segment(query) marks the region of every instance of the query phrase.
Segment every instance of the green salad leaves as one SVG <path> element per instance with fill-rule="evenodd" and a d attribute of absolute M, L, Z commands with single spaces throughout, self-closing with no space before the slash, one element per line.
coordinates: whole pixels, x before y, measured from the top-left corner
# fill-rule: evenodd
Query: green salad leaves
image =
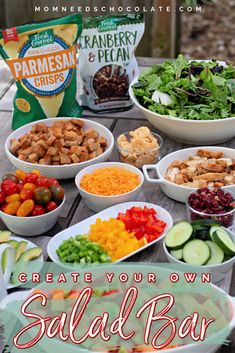
<path fill-rule="evenodd" d="M 133 85 L 133 92 L 140 104 L 149 110 L 164 115 L 169 115 L 183 119 L 192 120 L 208 120 L 223 119 L 235 116 L 235 69 L 231 64 L 224 67 L 218 62 L 214 60 L 208 61 L 190 61 L 185 59 L 183 55 L 179 55 L 175 61 L 165 61 L 164 63 L 155 65 L 150 68 L 144 69 L 140 75 L 138 82 Z"/>

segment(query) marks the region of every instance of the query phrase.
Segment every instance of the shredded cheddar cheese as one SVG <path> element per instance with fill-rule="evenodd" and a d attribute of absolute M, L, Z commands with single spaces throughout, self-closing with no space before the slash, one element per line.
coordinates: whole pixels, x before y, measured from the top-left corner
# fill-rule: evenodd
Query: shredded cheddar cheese
<path fill-rule="evenodd" d="M 106 168 L 100 168 L 89 174 L 84 175 L 80 182 L 80 187 L 84 190 L 88 192 L 96 195 L 105 196 L 111 196 L 120 195 L 131 191 L 135 189 L 140 183 L 139 177 L 137 174 L 123 168 L 115 167 L 108 167 Z"/>

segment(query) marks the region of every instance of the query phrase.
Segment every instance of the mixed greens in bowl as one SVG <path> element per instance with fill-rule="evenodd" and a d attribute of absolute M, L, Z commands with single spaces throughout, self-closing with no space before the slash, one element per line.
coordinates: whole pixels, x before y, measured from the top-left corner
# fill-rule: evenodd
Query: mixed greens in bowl
<path fill-rule="evenodd" d="M 161 64 L 157 64 L 143 70 L 139 76 L 137 81 L 132 85 L 133 93 L 140 105 L 154 113 L 176 117 L 185 120 L 214 120 L 231 118 L 235 116 L 235 69 L 231 64 L 227 65 L 215 60 L 207 61 L 192 61 L 185 59 L 183 55 L 179 55 L 175 61 L 166 61 Z"/>

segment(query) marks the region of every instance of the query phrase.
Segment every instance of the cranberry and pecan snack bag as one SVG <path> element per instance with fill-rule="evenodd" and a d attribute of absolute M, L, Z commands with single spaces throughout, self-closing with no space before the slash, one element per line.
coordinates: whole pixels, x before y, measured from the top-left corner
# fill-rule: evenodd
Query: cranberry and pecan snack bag
<path fill-rule="evenodd" d="M 141 14 L 118 15 L 91 17 L 84 19 L 84 29 L 79 41 L 80 51 L 79 49 L 80 61 L 80 74 L 83 86 L 83 94 L 81 95 L 82 105 L 83 105 L 96 112 L 119 110 L 128 109 L 133 105 L 128 92 L 130 84 L 138 73 L 138 65 L 134 53 L 144 33 L 144 16 Z"/>
<path fill-rule="evenodd" d="M 14 77 L 17 87 L 17 91 L 14 100 L 14 107 L 12 127 L 14 130 L 23 125 L 39 119 L 60 116 L 72 116 L 76 117 L 81 115 L 81 109 L 76 100 L 76 46 L 78 38 L 82 31 L 82 18 L 81 13 L 45 22 L 32 24 L 28 24 L 13 28 L 0 31 L 0 54 L 8 65 Z"/>

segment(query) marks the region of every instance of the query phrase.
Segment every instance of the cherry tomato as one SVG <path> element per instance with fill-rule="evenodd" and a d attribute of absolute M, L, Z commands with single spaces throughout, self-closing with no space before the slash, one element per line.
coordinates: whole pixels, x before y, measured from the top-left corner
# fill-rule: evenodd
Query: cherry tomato
<path fill-rule="evenodd" d="M 4 209 L 4 213 L 8 214 L 9 215 L 16 215 L 17 212 L 21 205 L 21 202 L 19 201 L 14 201 L 6 205 L 6 207 Z"/>
<path fill-rule="evenodd" d="M 53 201 L 58 202 L 62 201 L 64 197 L 64 189 L 60 186 L 51 186 L 50 189 L 52 195 L 51 197 Z"/>
<path fill-rule="evenodd" d="M 34 190 L 36 187 L 36 185 L 32 183 L 26 183 L 25 185 L 24 183 L 23 189 L 28 189 L 34 191 Z"/>
<path fill-rule="evenodd" d="M 14 201 L 20 201 L 20 195 L 18 194 L 13 194 L 11 195 L 6 197 L 5 201 L 7 202 L 5 203 L 12 203 Z"/>
<path fill-rule="evenodd" d="M 46 205 L 51 199 L 51 192 L 48 188 L 44 187 L 36 187 L 34 191 L 34 199 L 37 204 L 39 204 Z"/>
<path fill-rule="evenodd" d="M 34 201 L 32 200 L 25 200 L 18 209 L 17 212 L 17 216 L 20 217 L 27 217 L 32 211 L 34 207 Z"/>
<path fill-rule="evenodd" d="M 37 182 L 36 181 L 37 186 L 48 187 L 49 185 L 49 178 L 43 176 L 39 176 L 41 177 L 38 177 Z"/>
<path fill-rule="evenodd" d="M 59 186 L 59 183 L 57 179 L 53 178 L 48 178 L 48 187 L 53 186 Z"/>
<path fill-rule="evenodd" d="M 58 207 L 57 203 L 53 201 L 49 201 L 51 202 L 48 202 L 46 206 L 47 212 L 50 212 L 54 210 Z"/>
<path fill-rule="evenodd" d="M 1 211 L 4 212 L 5 212 L 5 209 L 7 205 L 5 202 L 1 207 Z"/>
<path fill-rule="evenodd" d="M 27 189 L 22 189 L 20 192 L 20 198 L 23 202 L 24 201 L 28 199 L 33 199 L 33 190 Z"/>
<path fill-rule="evenodd" d="M 11 180 L 9 179 L 5 180 L 4 180 L 1 185 L 1 190 L 2 190 L 4 194 L 8 196 L 19 192 L 19 185 Z"/>
<path fill-rule="evenodd" d="M 35 174 L 39 177 L 40 175 L 40 171 L 36 169 L 31 172 Z"/>
<path fill-rule="evenodd" d="M 12 173 L 8 173 L 6 174 L 2 177 L 2 181 L 7 180 L 11 180 L 16 183 L 19 183 L 19 179 L 13 174 Z"/>
<path fill-rule="evenodd" d="M 33 173 L 29 173 L 27 174 L 26 175 L 24 181 L 26 183 L 30 183 L 35 184 L 37 183 L 38 175 Z"/>
<path fill-rule="evenodd" d="M 20 170 L 16 170 L 15 175 L 16 173 L 17 178 L 21 181 L 24 181 L 26 174 L 24 171 Z"/>
<path fill-rule="evenodd" d="M 5 195 L 1 190 L 0 192 L 0 204 L 3 204 L 5 200 Z"/>
<path fill-rule="evenodd" d="M 35 205 L 30 215 L 33 216 L 37 216 L 42 215 L 46 213 L 45 208 L 41 205 Z"/>

